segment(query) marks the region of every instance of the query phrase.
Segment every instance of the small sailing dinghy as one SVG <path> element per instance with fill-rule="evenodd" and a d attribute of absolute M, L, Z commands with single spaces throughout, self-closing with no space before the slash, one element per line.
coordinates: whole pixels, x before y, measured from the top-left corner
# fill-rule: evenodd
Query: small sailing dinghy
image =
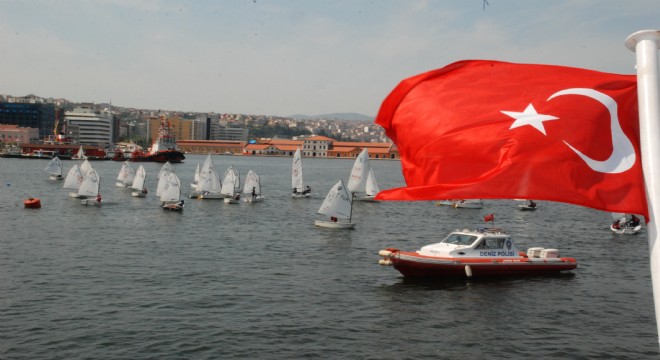
<path fill-rule="evenodd" d="M 336 229 L 354 229 L 356 224 L 352 222 L 352 198 L 342 180 L 339 180 L 330 190 L 317 213 L 323 215 L 329 216 L 331 220 L 315 220 L 315 226 Z"/>
<path fill-rule="evenodd" d="M 143 165 L 140 165 L 136 172 L 135 177 L 131 186 L 132 192 L 132 197 L 146 197 L 147 193 L 147 189 L 145 185 L 146 174 L 146 170 L 145 170 Z"/>
<path fill-rule="evenodd" d="M 231 164 L 228 169 L 225 171 L 225 175 L 223 181 L 220 193 L 225 196 L 223 201 L 228 204 L 237 204 L 240 200 L 240 178 L 239 174 Z"/>
<path fill-rule="evenodd" d="M 518 206 L 519 210 L 524 211 L 535 211 L 537 208 L 537 204 L 533 200 L 527 199 L 519 199 L 520 203 L 521 202 Z"/>
<path fill-rule="evenodd" d="M 82 205 L 95 205 L 100 206 L 102 203 L 100 192 L 100 177 L 96 170 L 91 167 L 84 175 L 83 181 L 78 191 L 78 197 L 86 197 L 80 201 Z"/>
<path fill-rule="evenodd" d="M 84 178 L 82 172 L 77 164 L 74 164 L 69 171 L 64 181 L 63 188 L 70 190 L 75 190 L 68 195 L 75 198 L 79 197 L 78 195 L 78 191 L 82 183 Z"/>
<path fill-rule="evenodd" d="M 198 162 L 197 165 L 196 169 L 194 173 L 193 181 L 190 185 L 192 189 L 196 189 L 200 179 L 200 172 L 201 170 L 200 165 Z"/>
<path fill-rule="evenodd" d="M 480 199 L 461 199 L 459 200 L 455 200 L 453 207 L 456 208 L 479 209 L 483 209 L 483 201 Z"/>
<path fill-rule="evenodd" d="M 52 180 L 62 180 L 64 179 L 62 175 L 63 167 L 62 163 L 59 157 L 55 156 L 47 165 L 44 171 L 50 174 L 49 179 Z"/>
<path fill-rule="evenodd" d="M 212 154 L 208 154 L 200 171 L 198 182 L 194 192 L 189 198 L 208 199 L 222 199 L 226 196 L 220 193 L 222 187 L 222 183 L 215 168 L 211 155 Z"/>
<path fill-rule="evenodd" d="M 292 167 L 292 196 L 295 198 L 309 198 L 311 195 L 311 190 L 309 186 L 305 187 L 304 188 L 303 177 L 302 158 L 300 148 L 297 148 L 296 152 L 294 153 Z"/>
<path fill-rule="evenodd" d="M 177 175 L 172 171 L 167 174 L 167 178 L 165 180 L 165 185 L 162 192 L 160 196 L 161 206 L 164 210 L 175 211 L 182 211 L 184 207 L 184 200 L 181 199 L 181 184 L 179 179 Z"/>
<path fill-rule="evenodd" d="M 87 158 L 84 153 L 84 150 L 82 145 L 80 145 L 78 152 L 72 156 L 72 159 L 77 160 L 86 160 Z"/>
<path fill-rule="evenodd" d="M 368 149 L 365 147 L 355 160 L 347 186 L 352 195 L 354 201 L 365 201 L 376 202 L 375 196 L 379 191 L 379 189 L 369 161 Z"/>
<path fill-rule="evenodd" d="M 244 196 L 244 202 L 255 203 L 263 201 L 263 197 L 261 193 L 260 177 L 254 171 L 250 169 L 246 177 L 244 186 L 243 190 Z"/>
<path fill-rule="evenodd" d="M 631 214 L 621 213 L 612 213 L 612 217 L 613 221 L 610 227 L 611 231 L 617 234 L 628 234 L 630 235 L 635 234 L 640 231 L 642 226 L 640 219 L 636 216 Z"/>
<path fill-rule="evenodd" d="M 134 169 L 127 160 L 122 165 L 117 178 L 116 186 L 124 188 L 130 188 L 134 180 L 136 173 L 135 169 Z"/>
<path fill-rule="evenodd" d="M 169 179 L 169 174 L 174 172 L 169 162 L 165 162 L 167 163 L 164 163 L 159 172 L 157 176 L 158 180 L 156 190 L 156 196 L 160 197 L 162 193 L 167 185 L 168 177 Z"/>

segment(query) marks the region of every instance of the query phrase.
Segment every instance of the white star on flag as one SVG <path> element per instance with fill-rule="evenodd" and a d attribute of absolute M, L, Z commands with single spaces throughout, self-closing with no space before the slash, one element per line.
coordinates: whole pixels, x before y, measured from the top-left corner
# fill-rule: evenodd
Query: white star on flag
<path fill-rule="evenodd" d="M 555 120 L 559 118 L 550 115 L 538 114 L 536 110 L 531 103 L 527 107 L 523 112 L 501 111 L 504 114 L 516 119 L 510 127 L 510 129 L 516 128 L 522 126 L 529 125 L 535 128 L 545 135 L 547 135 L 543 124 L 544 121 Z"/>

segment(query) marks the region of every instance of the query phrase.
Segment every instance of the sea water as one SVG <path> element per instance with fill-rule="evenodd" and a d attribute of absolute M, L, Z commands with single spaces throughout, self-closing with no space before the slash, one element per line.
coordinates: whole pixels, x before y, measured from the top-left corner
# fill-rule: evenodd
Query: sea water
<path fill-rule="evenodd" d="M 230 205 L 216 200 L 187 200 L 183 214 L 163 211 L 155 194 L 157 174 L 161 164 L 145 163 L 149 193 L 147 198 L 132 198 L 129 190 L 114 186 L 121 162 L 103 161 L 91 163 L 101 176 L 102 207 L 85 207 L 42 171 L 48 160 L 0 159 L 0 359 L 448 359 L 609 358 L 626 359 L 657 358 L 659 352 L 652 298 L 646 231 L 633 236 L 614 235 L 609 229 L 610 214 L 573 205 L 539 201 L 536 212 L 520 212 L 513 200 L 486 200 L 484 209 L 456 209 L 427 202 L 354 203 L 353 211 L 354 231 L 315 228 L 316 213 L 328 190 L 341 178 L 347 182 L 353 161 L 343 159 L 303 159 L 304 181 L 313 188 L 311 199 L 291 198 L 291 157 L 214 156 L 215 167 L 222 172 L 232 164 L 244 177 L 251 168 L 262 178 L 263 203 Z M 389 246 L 411 251 L 441 239 L 453 229 L 484 227 L 483 216 L 495 214 L 495 226 L 506 229 L 523 251 L 532 246 L 559 249 L 560 255 L 577 258 L 579 268 L 567 275 L 549 277 L 448 282 L 411 281 L 402 277 L 394 268 L 378 266 L 378 251 Z M 381 189 L 404 186 L 399 161 L 371 161 Z M 173 165 L 187 194 L 197 163 L 203 163 L 203 155 L 188 155 L 184 163 Z M 29 197 L 40 197 L 42 209 L 23 209 L 22 201 Z M 64 161 L 65 171 L 75 162 Z"/>

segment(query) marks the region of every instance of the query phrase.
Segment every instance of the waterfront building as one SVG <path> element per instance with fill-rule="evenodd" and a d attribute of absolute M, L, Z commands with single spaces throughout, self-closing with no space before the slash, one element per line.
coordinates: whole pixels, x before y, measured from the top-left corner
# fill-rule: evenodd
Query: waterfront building
<path fill-rule="evenodd" d="M 230 141 L 208 140 L 177 140 L 177 146 L 183 153 L 204 154 L 223 154 L 227 155 L 242 154 L 246 143 L 239 141 Z"/>
<path fill-rule="evenodd" d="M 60 110 L 53 104 L 48 104 L 35 101 L 19 101 L 15 100 L 11 102 L 0 102 L 0 124 L 15 125 L 21 128 L 34 128 L 38 129 L 38 135 L 36 138 L 42 139 L 48 136 L 53 135 L 56 116 Z"/>
<path fill-rule="evenodd" d="M 20 143 L 25 143 L 39 139 L 39 128 L 21 127 L 17 125 L 0 124 L 0 142 L 1 142 L 7 145 L 11 144 L 13 145 L 17 145 Z"/>
<path fill-rule="evenodd" d="M 180 140 L 189 140 L 193 139 L 193 120 L 185 120 L 177 116 L 167 116 L 164 120 L 170 123 L 169 124 L 170 133 L 175 139 Z M 148 122 L 149 126 L 149 135 L 152 140 L 157 138 L 158 136 L 160 125 L 161 117 L 153 116 L 150 117 Z"/>
<path fill-rule="evenodd" d="M 84 104 L 79 107 L 77 107 L 70 111 L 65 112 L 64 121 L 66 125 L 66 135 L 81 144 L 89 145 L 106 146 L 114 143 L 114 133 L 115 125 L 111 114 L 98 111 L 94 109 L 92 104 Z"/>
<path fill-rule="evenodd" d="M 302 157 L 327 157 L 327 153 L 335 140 L 324 136 L 314 136 L 303 140 L 302 151 Z"/>

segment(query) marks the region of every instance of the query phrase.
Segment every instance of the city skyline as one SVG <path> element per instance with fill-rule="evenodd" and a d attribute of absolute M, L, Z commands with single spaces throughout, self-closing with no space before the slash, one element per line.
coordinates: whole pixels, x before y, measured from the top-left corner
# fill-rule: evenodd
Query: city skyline
<path fill-rule="evenodd" d="M 195 2 L 150 0 L 30 1 L 0 0 L 4 8 L 0 16 L 0 46 L 5 49 L 0 70 L 0 93 L 24 96 L 31 93 L 43 97 L 65 98 L 75 102 L 111 103 L 128 108 L 161 109 L 169 111 L 251 114 L 280 116 L 352 113 L 375 116 L 383 99 L 402 79 L 464 59 L 487 59 L 526 63 L 540 63 L 578 67 L 607 72 L 634 74 L 635 55 L 624 47 L 625 38 L 634 32 L 657 27 L 660 9 L 652 0 L 606 1 L 506 2 L 502 1 L 440 2 L 414 1 L 400 2 L 339 1 L 325 2 L 251 0 L 245 1 Z"/>

